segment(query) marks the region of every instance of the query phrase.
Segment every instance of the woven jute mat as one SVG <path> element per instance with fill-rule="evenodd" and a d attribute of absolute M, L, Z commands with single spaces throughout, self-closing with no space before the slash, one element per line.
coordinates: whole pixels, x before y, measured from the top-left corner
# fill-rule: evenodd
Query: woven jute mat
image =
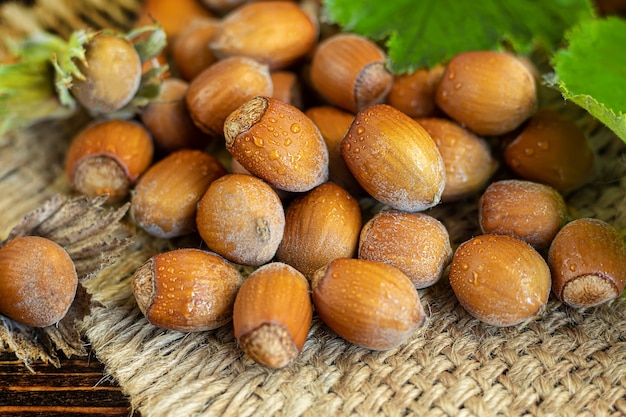
<path fill-rule="evenodd" d="M 174 247 L 200 245 L 194 240 L 172 242 L 151 238 L 133 228 L 123 216 L 124 207 L 101 207 L 102 202 L 94 200 L 92 216 L 119 221 L 119 231 L 108 223 L 102 227 L 112 234 L 127 234 L 122 244 L 107 246 L 115 255 L 113 260 L 81 282 L 91 297 L 91 312 L 77 322 L 77 330 L 130 398 L 133 407 L 145 416 L 493 416 L 555 416 L 559 415 L 602 416 L 626 415 L 626 299 L 622 296 L 608 304 L 584 310 L 569 308 L 552 297 L 543 316 L 510 328 L 489 327 L 468 315 L 457 302 L 446 279 L 420 293 L 429 317 L 427 323 L 399 348 L 377 353 L 344 342 L 315 317 L 301 356 L 291 365 L 278 371 L 262 367 L 245 356 L 237 345 L 230 324 L 212 332 L 185 333 L 162 330 L 149 324 L 136 306 L 129 281 L 136 268 L 154 254 Z M 62 169 L 64 153 L 73 134 L 88 121 L 79 114 L 71 120 L 46 123 L 0 138 L 0 240 L 5 238 L 28 213 L 77 201 L 70 191 Z M 591 183 L 566 197 L 573 217 L 594 217 L 607 221 L 620 230 L 626 230 L 626 164 L 624 144 L 606 129 L 581 115 L 580 122 L 585 129 L 598 156 L 598 172 Z M 37 28 L 52 29 L 64 34 L 81 25 L 128 27 L 140 2 L 133 0 L 111 2 L 97 1 L 46 0 L 31 6 L 6 5 L 0 8 L 0 29 L 19 37 Z M 0 333 L 0 350 L 18 350 L 25 363 L 37 359 L 55 362 L 55 350 L 61 349 L 67 354 L 83 354 L 84 346 L 66 346 L 57 338 L 46 344 L 28 343 L 28 333 L 21 334 L 22 344 L 14 343 L 19 332 L 5 320 Z M 460 203 L 439 206 L 428 212 L 445 223 L 455 246 L 478 232 L 475 198 Z M 363 203 L 365 208 L 373 211 L 380 208 Z M 75 229 L 68 227 L 60 235 Z"/>

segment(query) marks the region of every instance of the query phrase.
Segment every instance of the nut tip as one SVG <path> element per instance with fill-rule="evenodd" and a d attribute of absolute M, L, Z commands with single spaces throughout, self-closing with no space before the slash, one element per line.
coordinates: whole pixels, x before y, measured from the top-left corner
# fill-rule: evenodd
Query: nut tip
<path fill-rule="evenodd" d="M 139 308 L 142 313 L 146 315 L 147 311 L 152 303 L 155 293 L 156 293 L 154 280 L 155 276 L 154 271 L 154 261 L 150 259 L 137 269 L 133 275 L 131 282 L 133 293 Z"/>
<path fill-rule="evenodd" d="M 293 340 L 289 332 L 284 326 L 274 323 L 265 323 L 254 330 L 240 337 L 240 343 L 243 351 L 256 362 L 271 368 L 279 369 L 286 366 L 294 360 L 299 354 L 299 350 Z"/>

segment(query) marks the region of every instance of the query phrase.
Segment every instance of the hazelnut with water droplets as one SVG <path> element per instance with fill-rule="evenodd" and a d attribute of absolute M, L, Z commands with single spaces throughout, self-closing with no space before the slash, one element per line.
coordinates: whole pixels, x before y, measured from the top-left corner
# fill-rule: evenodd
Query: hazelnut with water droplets
<path fill-rule="evenodd" d="M 503 327 L 516 325 L 541 314 L 548 300 L 551 288 L 550 270 L 544 258 L 531 246 L 522 240 L 506 235 L 484 234 L 475 237 L 461 244 L 456 250 L 450 267 L 449 276 L 450 285 L 459 302 L 469 314 L 487 324 Z"/>

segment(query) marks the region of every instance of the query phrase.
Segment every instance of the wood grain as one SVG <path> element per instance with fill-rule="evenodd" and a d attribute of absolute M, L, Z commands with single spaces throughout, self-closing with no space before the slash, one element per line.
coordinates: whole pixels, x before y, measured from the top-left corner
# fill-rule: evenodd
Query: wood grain
<path fill-rule="evenodd" d="M 80 358 L 62 359 L 60 368 L 42 363 L 32 363 L 33 372 L 26 368 L 14 355 L 7 353 L 0 353 L 0 416 L 7 417 L 61 416 L 68 417 L 86 416 L 127 417 L 139 417 L 138 413 L 132 411 L 129 401 L 114 380 L 104 375 L 104 366 L 92 355 Z"/>

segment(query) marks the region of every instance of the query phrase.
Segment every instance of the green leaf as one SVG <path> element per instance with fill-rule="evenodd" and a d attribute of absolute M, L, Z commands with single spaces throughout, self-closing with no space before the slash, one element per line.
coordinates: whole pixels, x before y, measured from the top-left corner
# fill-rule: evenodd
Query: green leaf
<path fill-rule="evenodd" d="M 555 77 L 550 83 L 558 88 L 566 99 L 570 100 L 582 107 L 616 133 L 622 140 L 626 141 L 626 21 L 613 17 L 584 22 L 574 28 L 566 34 L 568 47 L 557 51 L 552 60 L 555 71 Z"/>
<path fill-rule="evenodd" d="M 331 23 L 337 23 L 346 31 L 357 33 L 377 41 L 385 41 L 390 61 L 390 69 L 395 73 L 409 72 L 422 67 L 430 67 L 447 60 L 459 52 L 471 50 L 488 50 L 501 49 L 505 42 L 518 52 L 529 52 L 536 44 L 551 50 L 556 47 L 563 38 L 564 31 L 580 21 L 594 16 L 590 0 L 476 0 L 471 2 L 454 0 L 324 0 L 324 14 Z"/>

